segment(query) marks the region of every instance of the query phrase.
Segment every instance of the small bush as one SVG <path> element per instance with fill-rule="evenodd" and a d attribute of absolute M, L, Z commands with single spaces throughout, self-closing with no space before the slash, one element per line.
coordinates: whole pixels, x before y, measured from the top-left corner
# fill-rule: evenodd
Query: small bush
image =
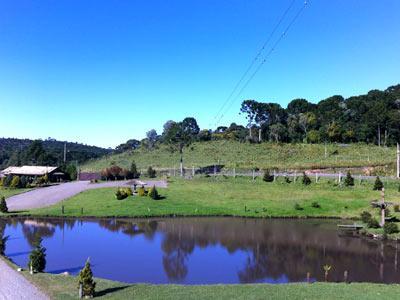
<path fill-rule="evenodd" d="M 310 185 L 311 183 L 311 179 L 307 176 L 305 172 L 303 172 L 302 183 L 304 185 Z"/>
<path fill-rule="evenodd" d="M 312 202 L 311 206 L 314 208 L 320 208 L 321 207 L 319 203 L 315 201 L 313 202 Z"/>
<path fill-rule="evenodd" d="M 145 196 L 146 196 L 146 191 L 144 187 L 140 187 L 137 189 L 137 192 L 138 196 L 142 196 L 140 197 Z"/>
<path fill-rule="evenodd" d="M 301 205 L 297 203 L 294 205 L 294 209 L 297 210 L 303 210 L 303 207 L 299 206 Z"/>
<path fill-rule="evenodd" d="M 290 184 L 292 182 L 288 176 L 286 176 L 284 177 L 285 183 Z"/>
<path fill-rule="evenodd" d="M 0 212 L 3 213 L 8 213 L 8 209 L 7 204 L 5 200 L 5 198 L 6 197 L 2 196 L 0 202 Z"/>
<path fill-rule="evenodd" d="M 399 232 L 399 228 L 398 228 L 397 224 L 389 222 L 385 223 L 383 227 L 384 233 L 385 235 L 390 234 L 398 233 Z"/>
<path fill-rule="evenodd" d="M 367 226 L 370 228 L 378 228 L 380 227 L 379 223 L 375 218 L 371 217 L 371 219 L 367 222 Z"/>
<path fill-rule="evenodd" d="M 361 218 L 362 222 L 368 224 L 372 217 L 372 216 L 369 212 L 365 211 L 363 211 L 360 216 L 361 216 Z"/>
<path fill-rule="evenodd" d="M 373 190 L 382 190 L 382 189 L 384 186 L 381 180 L 380 180 L 379 176 L 377 176 L 374 184 Z"/>
<path fill-rule="evenodd" d="M 6 244 L 9 238 L 9 236 L 3 236 L 5 237 L 0 237 L 0 256 L 5 256 Z"/>
<path fill-rule="evenodd" d="M 118 200 L 122 200 L 132 195 L 132 192 L 131 188 L 127 187 L 128 188 L 118 188 L 115 194 L 115 195 Z"/>
<path fill-rule="evenodd" d="M 147 170 L 147 176 L 150 178 L 155 178 L 156 176 L 156 170 L 154 170 L 150 165 Z"/>
<path fill-rule="evenodd" d="M 350 186 L 354 186 L 354 179 L 351 175 L 350 171 L 348 171 L 346 177 L 344 181 L 344 185 L 348 187 Z"/>
<path fill-rule="evenodd" d="M 384 213 L 385 213 L 385 217 L 390 217 L 391 216 L 391 212 L 389 208 L 387 207 L 386 206 Z"/>
<path fill-rule="evenodd" d="M 82 286 L 82 295 L 86 298 L 90 298 L 94 297 L 95 293 L 95 289 L 96 283 L 93 279 L 93 275 L 90 264 L 89 259 L 85 262 L 85 266 L 80 272 L 78 278 L 79 282 Z"/>
<path fill-rule="evenodd" d="M 397 204 L 395 204 L 394 207 L 394 211 L 396 212 L 400 212 L 400 206 Z"/>
<path fill-rule="evenodd" d="M 20 179 L 19 176 L 13 176 L 12 180 L 10 184 L 10 188 L 18 188 L 20 183 Z"/>
<path fill-rule="evenodd" d="M 273 182 L 274 180 L 274 176 L 270 174 L 270 172 L 268 169 L 264 171 L 263 180 L 263 181 L 268 182 Z"/>
<path fill-rule="evenodd" d="M 155 186 L 154 186 L 151 188 L 150 189 L 148 193 L 148 197 L 149 195 L 153 200 L 157 200 L 159 199 L 159 195 L 157 190 Z"/>
<path fill-rule="evenodd" d="M 32 251 L 29 257 L 28 268 L 32 267 L 33 272 L 42 272 L 45 270 L 46 264 L 46 248 L 42 247 L 41 243 L 43 239 L 39 239 L 35 241 L 35 247 Z"/>

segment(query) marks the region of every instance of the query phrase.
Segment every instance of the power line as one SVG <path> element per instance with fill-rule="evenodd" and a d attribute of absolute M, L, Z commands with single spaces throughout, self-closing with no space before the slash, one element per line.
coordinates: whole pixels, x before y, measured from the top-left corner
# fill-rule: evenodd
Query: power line
<path fill-rule="evenodd" d="M 305 1 L 301 8 L 298 11 L 291 21 L 287 26 L 283 32 L 276 41 L 271 48 L 264 57 L 264 58 L 242 87 L 233 99 L 231 99 L 230 103 L 226 110 L 225 109 L 225 113 L 229 111 L 232 106 L 236 101 L 244 90 L 259 71 L 261 68 L 263 66 L 270 56 L 276 49 L 279 44 L 283 39 L 291 28 L 295 22 L 300 16 L 303 12 L 308 4 L 308 3 L 309 2 Z M 221 115 L 217 122 L 218 123 L 221 121 L 224 115 L 222 113 Z"/>
<path fill-rule="evenodd" d="M 217 118 L 222 112 L 226 105 L 237 90 L 254 65 L 261 55 L 271 40 L 275 33 L 278 29 L 295 3 L 296 1 L 297 0 L 292 0 L 291 2 L 284 12 L 281 16 L 266 40 L 253 59 L 239 80 L 236 84 L 231 92 L 217 113 L 214 118 L 215 121 Z"/>

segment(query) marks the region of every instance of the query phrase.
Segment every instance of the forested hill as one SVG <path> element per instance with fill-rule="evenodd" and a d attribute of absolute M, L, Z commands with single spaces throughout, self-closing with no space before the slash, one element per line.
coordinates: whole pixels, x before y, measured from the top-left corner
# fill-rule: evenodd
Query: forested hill
<path fill-rule="evenodd" d="M 26 164 L 33 165 L 60 165 L 63 163 L 64 147 L 65 142 L 53 139 L 41 140 L 20 139 L 12 138 L 0 138 L 0 169 L 13 165 L 17 166 Z M 67 152 L 66 156 L 68 164 L 69 163 L 77 161 L 81 163 L 91 158 L 98 158 L 111 152 L 111 150 L 77 143 L 67 142 Z"/>

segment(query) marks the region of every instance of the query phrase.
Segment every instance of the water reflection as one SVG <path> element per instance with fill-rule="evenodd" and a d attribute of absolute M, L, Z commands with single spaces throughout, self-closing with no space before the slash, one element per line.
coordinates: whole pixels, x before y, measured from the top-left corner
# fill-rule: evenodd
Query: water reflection
<path fill-rule="evenodd" d="M 26 219 L 0 220 L 0 234 L 14 236 L 21 235 L 25 238 L 8 241 L 6 252 L 18 263 L 24 266 L 28 251 L 24 241 L 30 248 L 37 237 L 43 238 L 49 256 L 48 267 L 53 270 L 67 270 L 76 274 L 75 267 L 90 256 L 95 265 L 94 269 L 96 276 L 129 282 L 147 282 L 160 283 L 175 282 L 191 284 L 210 283 L 296 282 L 305 280 L 307 271 L 311 273 L 313 280 L 324 281 L 322 266 L 327 263 L 333 266 L 329 275 L 330 281 L 342 281 L 345 269 L 349 272 L 349 280 L 354 281 L 385 282 L 398 282 L 397 248 L 385 243 L 349 237 L 338 237 L 336 229 L 336 222 L 316 220 L 269 220 L 222 218 L 178 218 L 170 219 L 135 220 L 121 219 L 104 219 L 98 220 Z"/>

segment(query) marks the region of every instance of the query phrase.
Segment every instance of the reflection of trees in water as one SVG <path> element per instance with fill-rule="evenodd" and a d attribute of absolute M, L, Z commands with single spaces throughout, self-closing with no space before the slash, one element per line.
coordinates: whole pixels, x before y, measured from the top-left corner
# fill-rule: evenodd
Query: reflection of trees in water
<path fill-rule="evenodd" d="M 99 225 L 104 228 L 112 232 L 121 232 L 127 235 L 132 237 L 134 236 L 143 234 L 147 239 L 152 240 L 157 230 L 158 222 L 153 220 L 138 221 L 126 220 L 107 219 L 103 219 L 99 221 Z"/>

